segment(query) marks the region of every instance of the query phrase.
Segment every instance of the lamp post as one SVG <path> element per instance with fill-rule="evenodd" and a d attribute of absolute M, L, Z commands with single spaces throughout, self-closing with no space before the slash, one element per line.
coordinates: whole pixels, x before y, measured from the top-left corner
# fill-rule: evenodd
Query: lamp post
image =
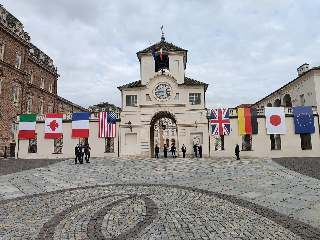
<path fill-rule="evenodd" d="M 131 121 L 128 122 L 128 126 L 130 129 L 132 133 L 132 130 Z"/>

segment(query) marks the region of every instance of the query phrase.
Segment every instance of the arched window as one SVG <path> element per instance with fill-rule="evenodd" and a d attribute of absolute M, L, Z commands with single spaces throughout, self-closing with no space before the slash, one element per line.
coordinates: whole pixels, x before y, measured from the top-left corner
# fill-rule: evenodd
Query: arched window
<path fill-rule="evenodd" d="M 274 107 L 280 107 L 281 106 L 281 102 L 280 99 L 276 99 L 274 103 Z"/>
<path fill-rule="evenodd" d="M 267 107 L 272 107 L 272 105 L 273 104 L 269 103 L 268 102 Z"/>

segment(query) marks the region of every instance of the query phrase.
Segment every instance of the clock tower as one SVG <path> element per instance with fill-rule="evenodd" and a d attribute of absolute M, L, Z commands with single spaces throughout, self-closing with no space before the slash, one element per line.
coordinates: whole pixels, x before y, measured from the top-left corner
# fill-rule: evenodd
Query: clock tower
<path fill-rule="evenodd" d="M 169 142 L 168 150 L 174 143 L 177 150 L 178 156 L 182 156 L 181 151 L 182 143 L 187 147 L 187 157 L 193 156 L 193 146 L 195 141 L 202 146 L 203 156 L 209 156 L 209 135 L 207 113 L 205 106 L 205 94 L 208 84 L 186 77 L 185 72 L 187 60 L 187 50 L 174 45 L 166 41 L 162 33 L 161 41 L 137 53 L 137 56 L 140 62 L 140 70 L 141 80 L 135 81 L 122 86 L 118 87 L 122 95 L 122 107 L 120 129 L 120 156 L 135 156 L 154 157 L 154 148 L 157 143 L 162 152 L 163 149 L 163 140 L 161 143 L 154 140 L 160 133 L 165 142 Z M 171 133 L 176 134 L 175 139 L 170 139 Z M 169 121 L 171 125 L 166 125 Z M 162 131 L 158 132 L 160 127 Z"/>

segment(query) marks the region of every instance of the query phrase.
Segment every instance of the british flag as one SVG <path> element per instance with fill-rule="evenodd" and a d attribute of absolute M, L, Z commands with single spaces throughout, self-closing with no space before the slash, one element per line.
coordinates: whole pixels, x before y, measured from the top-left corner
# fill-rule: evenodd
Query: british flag
<path fill-rule="evenodd" d="M 217 109 L 211 109 L 211 119 L 212 131 L 212 135 L 229 135 L 230 133 L 230 126 L 229 113 L 228 108 L 221 108 Z"/>

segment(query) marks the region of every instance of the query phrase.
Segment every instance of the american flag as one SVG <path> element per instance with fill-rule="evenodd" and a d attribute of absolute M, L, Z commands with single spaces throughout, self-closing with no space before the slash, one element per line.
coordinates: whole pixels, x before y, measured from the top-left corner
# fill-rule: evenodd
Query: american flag
<path fill-rule="evenodd" d="M 108 137 L 116 137 L 116 112 L 100 112 L 99 115 L 99 137 L 103 138 Z"/>
<path fill-rule="evenodd" d="M 212 131 L 212 135 L 229 135 L 230 133 L 230 128 L 229 113 L 228 108 L 222 108 L 217 109 L 211 109 L 211 119 Z"/>

